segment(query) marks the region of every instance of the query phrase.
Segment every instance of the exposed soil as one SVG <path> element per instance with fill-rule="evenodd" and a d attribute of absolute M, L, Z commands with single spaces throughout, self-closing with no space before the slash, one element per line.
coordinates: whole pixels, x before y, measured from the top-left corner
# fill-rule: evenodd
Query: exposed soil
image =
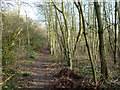
<path fill-rule="evenodd" d="M 21 61 L 17 62 L 20 66 L 22 69 L 22 73 L 26 72 L 30 72 L 32 74 L 29 76 L 25 77 L 21 76 L 18 82 L 23 86 L 19 88 L 50 88 L 52 82 L 54 81 L 52 77 L 52 71 L 55 70 L 51 68 L 50 65 L 49 56 L 49 52 L 46 47 L 48 46 L 44 46 L 44 47 L 37 58 L 33 59 L 35 60 L 34 63 L 30 63 L 24 62 Z"/>
<path fill-rule="evenodd" d="M 29 57 L 29 61 L 34 61 L 34 63 L 19 61 L 17 62 L 21 69 L 21 73 L 29 72 L 32 74 L 29 76 L 20 76 L 18 80 L 18 82 L 21 86 L 18 88 L 30 88 L 34 89 L 39 88 L 37 89 L 44 88 L 48 88 L 46 89 L 50 88 L 52 89 L 59 88 L 82 88 L 80 87 L 85 88 L 89 88 L 98 89 L 103 88 L 103 83 L 101 83 L 101 82 L 96 85 L 92 82 L 86 81 L 85 78 L 86 78 L 85 74 L 81 72 L 80 76 L 73 70 L 67 69 L 69 68 L 65 68 L 63 67 L 67 67 L 66 64 L 61 63 L 61 62 L 56 60 L 55 56 L 53 57 L 51 57 L 47 48 L 47 44 L 46 46 L 44 46 L 42 50 L 40 52 L 38 56 L 38 57 L 30 59 Z M 84 65 L 83 62 L 82 64 Z M 90 78 L 92 78 L 91 76 Z M 76 80 L 77 78 L 77 82 Z"/>

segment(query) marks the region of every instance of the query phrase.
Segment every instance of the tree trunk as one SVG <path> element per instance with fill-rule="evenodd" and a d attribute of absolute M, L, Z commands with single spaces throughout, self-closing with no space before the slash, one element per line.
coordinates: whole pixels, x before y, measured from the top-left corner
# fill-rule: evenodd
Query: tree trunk
<path fill-rule="evenodd" d="M 26 13 L 26 24 L 27 36 L 27 41 L 28 39 L 27 43 L 29 47 L 30 46 L 30 42 L 29 29 L 27 19 L 27 11 Z"/>
<path fill-rule="evenodd" d="M 120 62 L 120 2 L 119 0 L 119 4 L 118 15 L 119 21 L 118 28 L 119 32 L 118 30 L 118 43 L 119 45 L 118 50 L 118 54 L 119 64 Z"/>
<path fill-rule="evenodd" d="M 95 66 L 94 66 L 92 54 L 88 43 L 88 39 L 86 35 L 85 24 L 84 15 L 83 14 L 82 7 L 80 2 L 78 2 L 80 8 L 80 12 L 82 16 L 83 30 L 85 31 L 83 32 L 86 44 L 86 45 L 88 52 L 89 56 L 92 69 L 93 76 L 95 84 L 97 82 L 96 73 Z"/>
<path fill-rule="evenodd" d="M 117 18 L 117 1 L 115 0 L 116 1 L 115 4 L 115 40 L 113 41 L 115 41 L 114 54 L 114 64 L 118 63 L 117 62 L 116 58 L 117 50 L 117 22 L 116 24 Z"/>
<path fill-rule="evenodd" d="M 99 52 L 100 50 L 99 54 L 100 52 L 101 67 L 101 78 L 104 80 L 108 80 L 109 75 L 108 74 L 108 70 L 106 61 L 105 56 L 104 43 L 104 38 L 103 33 L 104 35 L 103 28 L 103 21 L 101 15 L 101 10 L 99 5 L 98 2 L 94 2 L 95 9 L 98 23 L 99 31 L 98 29 L 99 39 Z"/>
<path fill-rule="evenodd" d="M 51 29 L 52 25 L 52 15 L 51 17 L 52 13 L 51 1 L 49 4 L 49 12 L 50 10 L 49 17 L 49 38 L 50 50 L 50 54 L 53 55 L 53 51 L 52 40 L 52 27 Z"/>
<path fill-rule="evenodd" d="M 67 20 L 66 15 L 64 9 L 64 2 L 62 2 L 62 10 L 59 9 L 53 1 L 54 6 L 58 11 L 62 13 L 64 20 L 65 26 L 67 33 L 67 40 L 66 38 L 67 42 L 67 55 L 68 65 L 70 68 L 71 70 L 72 68 L 72 61 L 70 47 L 70 30 L 69 29 Z"/>
<path fill-rule="evenodd" d="M 80 12 L 80 8 L 74 1 L 74 3 L 76 6 L 78 10 L 79 14 L 79 30 L 75 44 L 73 51 L 73 54 L 74 56 L 77 48 L 77 45 L 81 38 L 81 36 L 83 32 L 83 30 L 81 28 L 81 19 L 82 21 Z"/>

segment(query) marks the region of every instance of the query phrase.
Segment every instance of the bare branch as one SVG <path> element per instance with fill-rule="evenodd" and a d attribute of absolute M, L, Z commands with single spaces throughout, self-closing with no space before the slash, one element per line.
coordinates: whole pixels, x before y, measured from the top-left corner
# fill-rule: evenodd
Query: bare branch
<path fill-rule="evenodd" d="M 59 9 L 55 3 L 56 2 L 51 2 L 53 3 L 55 8 L 60 12 L 62 13 L 63 11 Z"/>

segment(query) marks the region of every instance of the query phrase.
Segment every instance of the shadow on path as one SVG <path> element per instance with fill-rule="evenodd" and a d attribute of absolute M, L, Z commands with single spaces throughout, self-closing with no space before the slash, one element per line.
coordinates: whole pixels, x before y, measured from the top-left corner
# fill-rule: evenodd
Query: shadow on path
<path fill-rule="evenodd" d="M 32 78 L 30 79 L 29 80 L 29 85 L 24 87 L 27 88 L 25 87 L 30 88 L 46 88 L 50 87 L 52 83 L 54 80 L 52 78 L 52 70 L 54 69 L 51 69 L 50 65 L 49 61 L 50 63 L 49 58 L 49 51 L 47 50 L 47 46 L 44 46 L 38 57 L 38 58 L 35 59 L 35 63 L 28 64 L 22 63 L 21 64 L 22 67 L 25 68 L 25 72 L 30 72 L 31 73 L 30 77 Z"/>

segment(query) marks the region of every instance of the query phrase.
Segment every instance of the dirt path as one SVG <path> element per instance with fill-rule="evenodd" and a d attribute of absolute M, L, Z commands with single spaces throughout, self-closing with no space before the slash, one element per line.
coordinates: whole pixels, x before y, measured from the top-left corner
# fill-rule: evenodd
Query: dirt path
<path fill-rule="evenodd" d="M 48 87 L 52 81 L 51 72 L 49 64 L 49 60 L 48 57 L 49 59 L 48 50 L 44 49 L 41 51 L 41 55 L 40 53 L 41 57 L 40 55 L 37 61 L 36 59 L 36 63 L 35 61 L 34 66 L 32 69 L 32 70 L 34 74 L 33 76 L 32 74 L 33 81 L 33 85 L 34 83 L 33 88 L 41 88 Z"/>
<path fill-rule="evenodd" d="M 25 85 L 24 84 L 25 89 L 26 87 L 29 88 L 46 88 L 50 87 L 51 83 L 55 80 L 52 79 L 52 70 L 54 69 L 51 69 L 50 65 L 49 61 L 50 63 L 49 58 L 49 52 L 46 47 L 45 45 L 44 47 L 40 53 L 41 54 L 37 57 L 39 58 L 36 58 L 34 63 L 30 64 L 26 63 L 21 64 L 22 67 L 25 68 L 25 71 L 22 72 L 29 72 L 31 73 L 30 78 L 29 80 L 29 77 L 22 78 L 27 80 L 26 81 L 28 84 L 25 83 L 25 80 L 23 80 Z M 22 83 L 22 79 L 20 82 Z"/>

